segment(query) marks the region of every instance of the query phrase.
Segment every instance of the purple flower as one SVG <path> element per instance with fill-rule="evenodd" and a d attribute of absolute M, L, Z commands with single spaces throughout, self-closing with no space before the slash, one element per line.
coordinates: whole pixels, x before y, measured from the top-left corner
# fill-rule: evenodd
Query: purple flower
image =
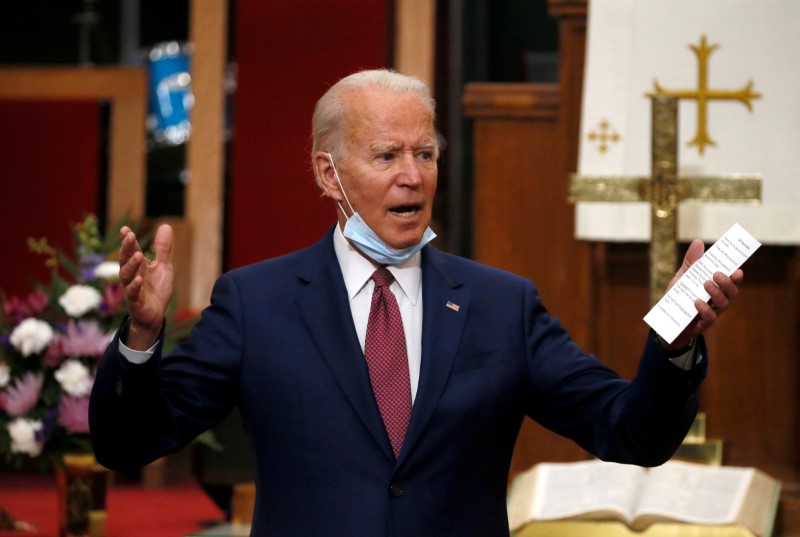
<path fill-rule="evenodd" d="M 39 317 L 44 311 L 48 304 L 48 299 L 47 295 L 40 291 L 32 291 L 24 300 L 17 297 L 10 297 L 3 305 L 3 315 L 9 325 L 17 325 L 23 320 L 30 317 Z"/>
<path fill-rule="evenodd" d="M 48 409 L 41 420 L 42 424 L 42 428 L 36 433 L 36 438 L 37 442 L 46 443 L 50 440 L 54 429 L 56 425 L 59 414 L 59 407 Z"/>
<path fill-rule="evenodd" d="M 6 412 L 10 415 L 16 417 L 22 416 L 37 405 L 44 379 L 43 374 L 29 372 L 24 376 L 17 379 L 13 386 L 9 387 L 6 391 L 4 404 Z"/>
<path fill-rule="evenodd" d="M 58 423 L 70 433 L 74 434 L 89 433 L 88 415 L 89 401 L 89 396 L 79 397 L 74 397 L 66 395 L 61 396 L 59 408 Z"/>
<path fill-rule="evenodd" d="M 96 267 L 105 260 L 105 256 L 95 253 L 87 253 L 80 256 L 80 268 L 78 280 L 83 283 L 93 282 L 97 279 L 95 272 Z"/>
<path fill-rule="evenodd" d="M 110 335 L 103 332 L 96 320 L 91 319 L 76 322 L 70 321 L 66 328 L 66 333 L 59 338 L 62 353 L 67 356 L 101 356 L 113 338 L 113 334 Z"/>

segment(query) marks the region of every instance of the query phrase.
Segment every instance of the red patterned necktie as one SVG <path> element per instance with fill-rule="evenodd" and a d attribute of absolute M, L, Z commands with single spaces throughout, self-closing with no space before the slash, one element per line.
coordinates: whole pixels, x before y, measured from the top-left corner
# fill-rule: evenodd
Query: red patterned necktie
<path fill-rule="evenodd" d="M 396 298 L 389 288 L 394 278 L 389 270 L 383 268 L 375 271 L 372 276 L 375 286 L 372 297 L 365 341 L 365 356 L 375 397 L 396 457 L 400 451 L 411 414 L 411 396 L 406 342 L 400 313 Z"/>

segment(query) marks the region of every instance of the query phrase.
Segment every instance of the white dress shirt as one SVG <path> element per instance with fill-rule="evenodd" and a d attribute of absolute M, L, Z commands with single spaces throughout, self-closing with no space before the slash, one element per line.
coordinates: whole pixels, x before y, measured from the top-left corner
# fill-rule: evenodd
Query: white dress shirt
<path fill-rule="evenodd" d="M 405 335 L 408 358 L 412 405 L 415 398 L 419 381 L 421 358 L 422 320 L 421 252 L 417 252 L 407 261 L 401 264 L 386 266 L 395 278 L 390 287 L 397 300 L 402 319 Z M 344 279 L 354 325 L 363 354 L 372 294 L 375 286 L 371 276 L 377 268 L 356 250 L 345 238 L 337 224 L 333 238 L 335 251 Z"/>

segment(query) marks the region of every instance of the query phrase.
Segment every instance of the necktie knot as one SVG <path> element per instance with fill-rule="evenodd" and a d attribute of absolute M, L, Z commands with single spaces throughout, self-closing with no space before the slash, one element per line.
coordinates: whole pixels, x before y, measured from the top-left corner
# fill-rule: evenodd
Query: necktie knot
<path fill-rule="evenodd" d="M 382 268 L 377 270 L 372 274 L 372 278 L 375 283 L 376 287 L 388 287 L 394 281 L 394 277 L 390 271 L 386 268 Z"/>

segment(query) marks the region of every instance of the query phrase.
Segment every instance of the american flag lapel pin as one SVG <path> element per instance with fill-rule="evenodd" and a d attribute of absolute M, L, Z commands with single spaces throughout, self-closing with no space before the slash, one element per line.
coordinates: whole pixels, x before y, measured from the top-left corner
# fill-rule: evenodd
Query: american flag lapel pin
<path fill-rule="evenodd" d="M 446 303 L 446 307 L 456 312 L 458 312 L 460 309 L 460 305 L 456 304 L 451 301 L 449 301 Z"/>

